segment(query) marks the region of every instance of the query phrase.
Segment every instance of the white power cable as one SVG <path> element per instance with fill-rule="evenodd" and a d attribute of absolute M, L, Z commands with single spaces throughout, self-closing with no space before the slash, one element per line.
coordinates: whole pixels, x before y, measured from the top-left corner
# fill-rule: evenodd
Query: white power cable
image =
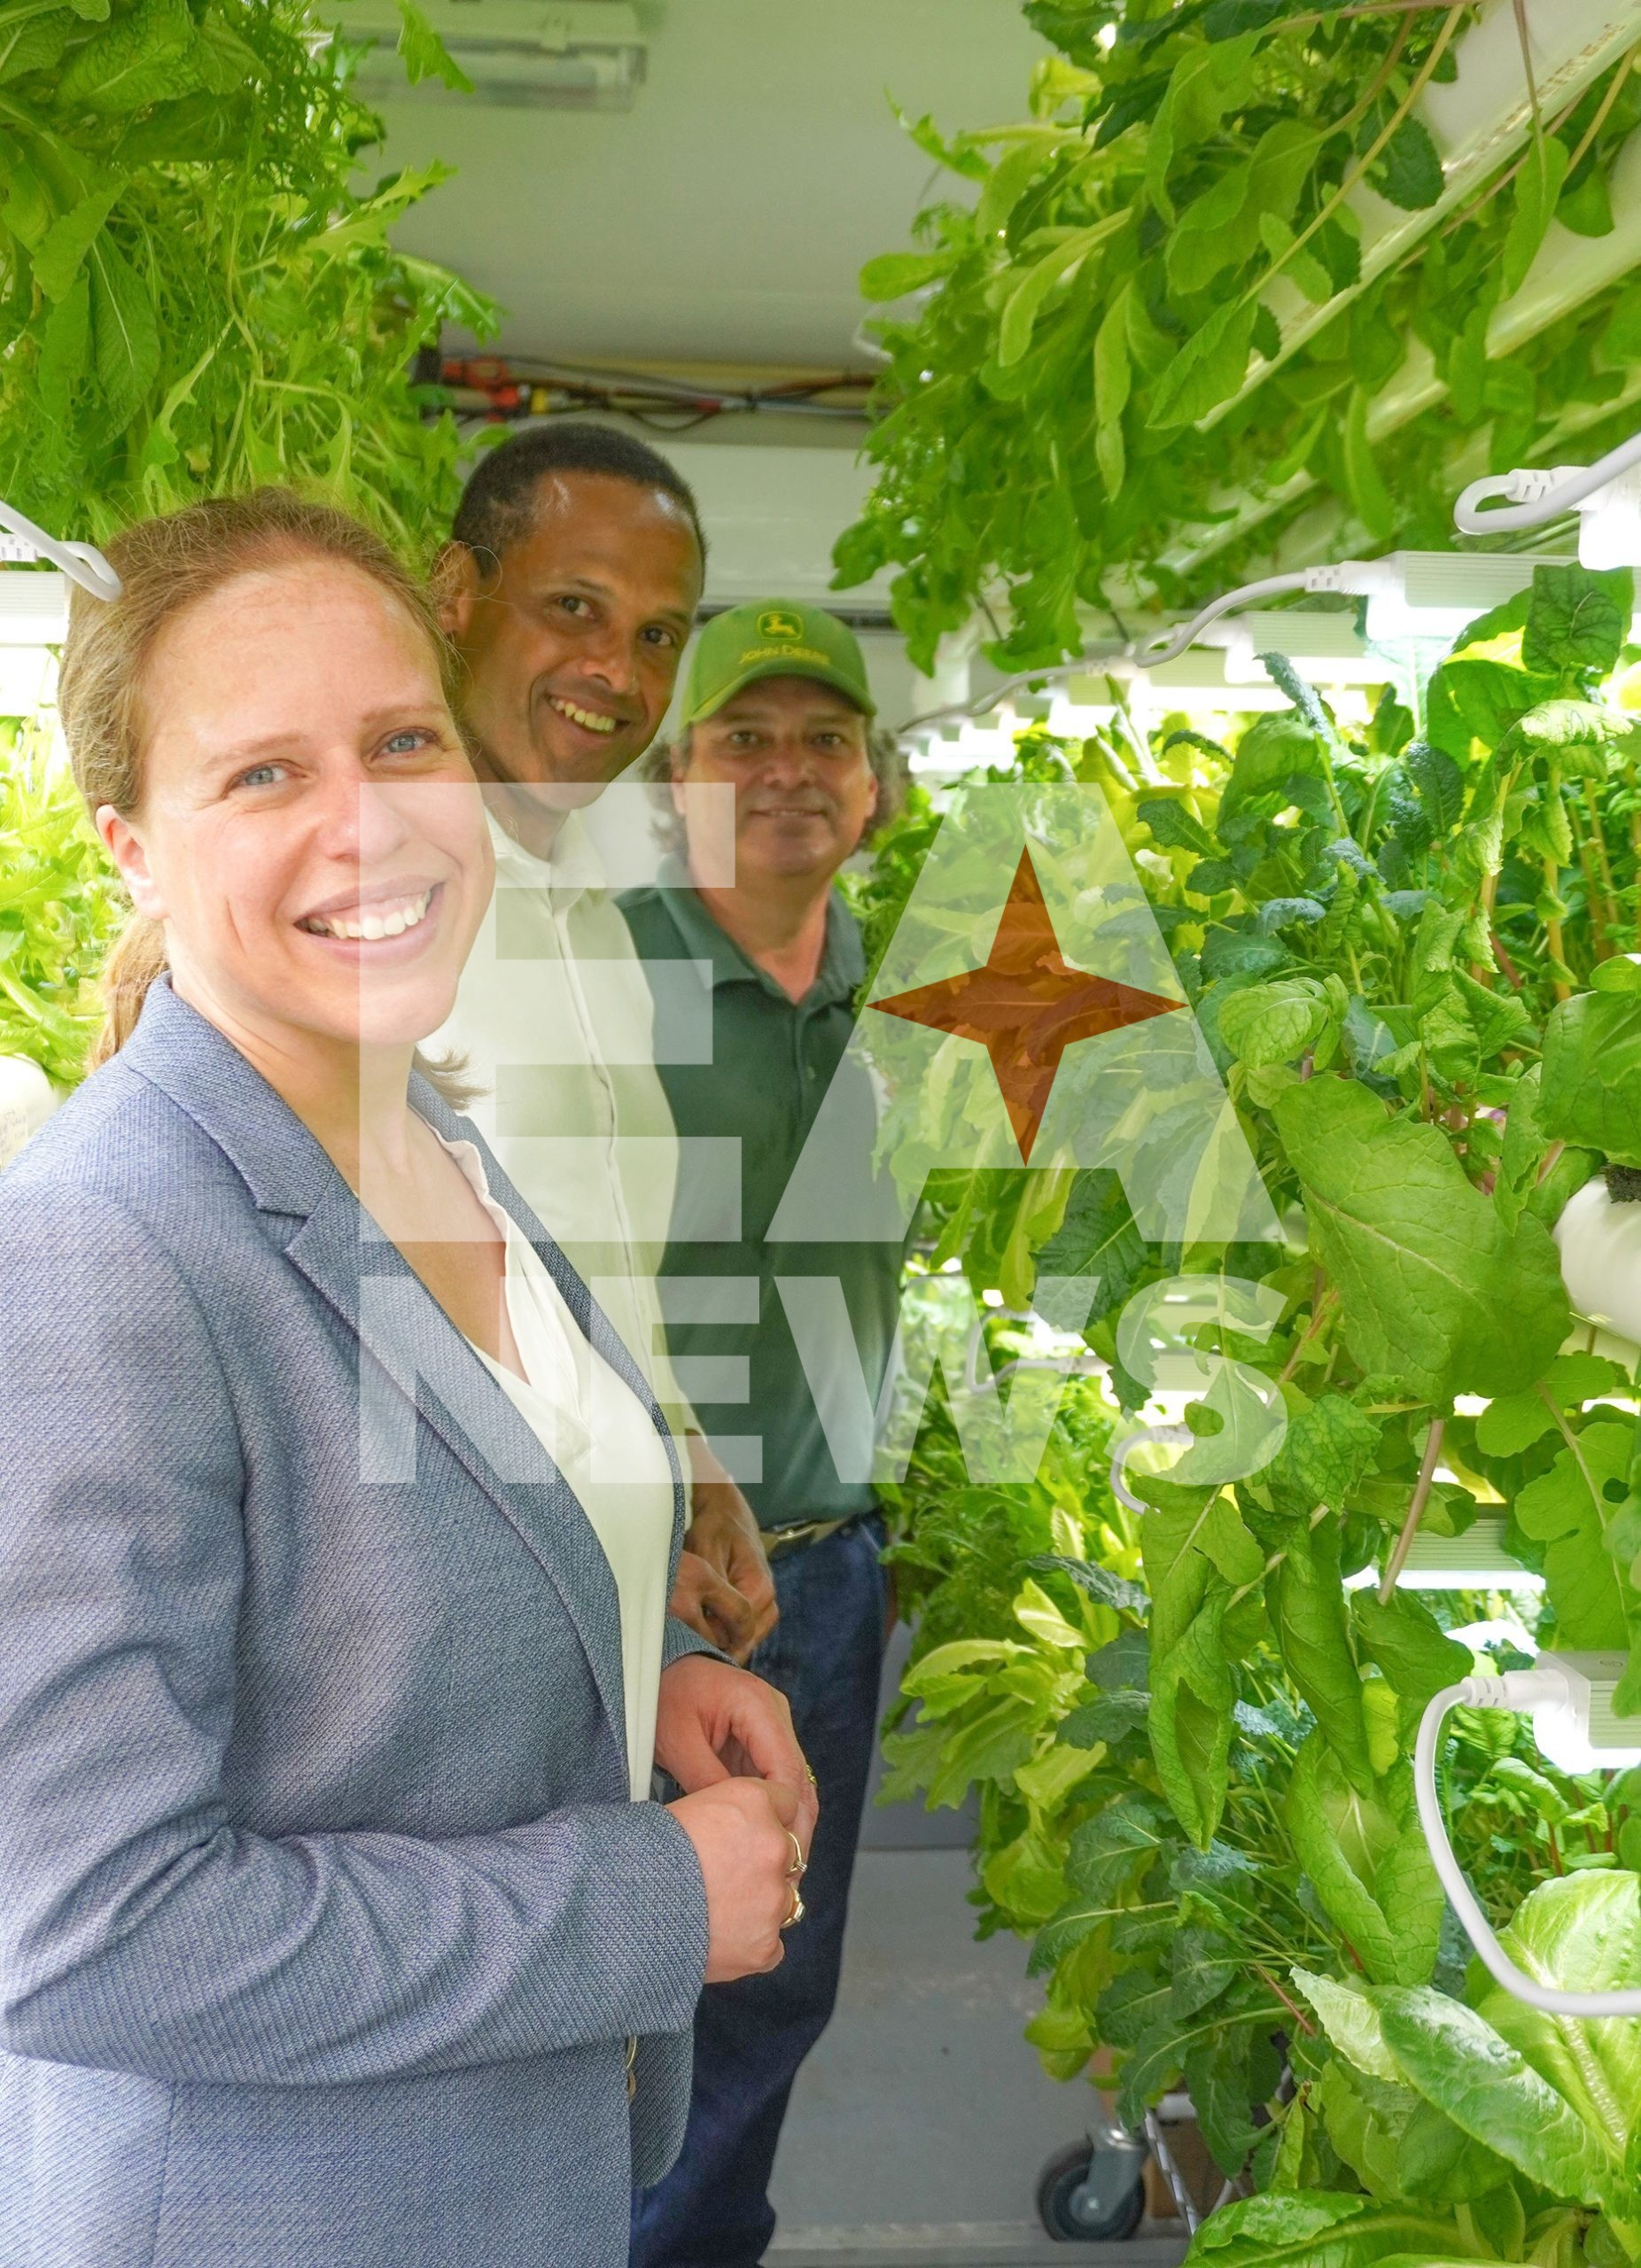
<path fill-rule="evenodd" d="M 1022 672 L 964 702 L 912 718 L 896 730 L 903 734 L 991 711 L 1025 688 L 1038 689 L 1124 662 L 1147 669 L 1178 658 L 1212 622 L 1238 607 L 1269 597 L 1301 591 L 1310 593 L 1358 592 L 1391 587 L 1385 563 L 1352 561 L 1262 579 L 1222 594 L 1183 625 L 1156 634 L 1142 643 L 1108 643 L 1070 662 Z M 1358 576 L 1368 579 L 1359 582 L 1343 579 Z"/>
<path fill-rule="evenodd" d="M 1554 1668 L 1508 1672 L 1500 1677 L 1472 1676 L 1438 1693 L 1426 1707 L 1420 1722 L 1414 1758 L 1415 1790 L 1421 1827 L 1442 1885 L 1475 1951 L 1496 1982 L 1513 1997 L 1544 2014 L 1574 2017 L 1641 2017 L 1641 1989 L 1599 1992 L 1569 1991 L 1541 1984 L 1509 1960 L 1466 1879 L 1450 1845 L 1437 1787 L 1437 1768 L 1444 1721 L 1455 1707 L 1497 1708 L 1521 1713 L 1570 1700 L 1567 1679 Z"/>
<path fill-rule="evenodd" d="M 1641 462 L 1641 434 L 1636 434 L 1587 467 L 1561 466 L 1548 470 L 1528 468 L 1481 478 L 1464 489 L 1455 506 L 1454 521 L 1458 532 L 1474 536 L 1536 528 L 1572 510 Z M 1484 502 L 1501 498 L 1506 501 L 1486 511 L 1480 509 Z"/>
<path fill-rule="evenodd" d="M 1021 672 L 968 700 L 914 716 L 895 728 L 898 737 L 942 724 L 960 721 L 991 712 L 1010 701 L 1016 693 L 1062 682 L 1098 671 L 1128 656 L 1131 648 L 1113 640 L 1070 662 Z"/>
<path fill-rule="evenodd" d="M 1295 571 L 1268 577 L 1222 594 L 1181 627 L 1155 636 L 1136 650 L 1135 658 L 1149 668 L 1178 659 L 1216 619 L 1242 604 L 1308 588 L 1305 572 Z"/>
<path fill-rule="evenodd" d="M 1128 1509 L 1140 1514 L 1151 1508 L 1129 1487 L 1125 1480 L 1125 1467 L 1131 1455 L 1140 1447 L 1151 1444 L 1189 1447 L 1197 1437 L 1185 1425 L 1163 1424 L 1139 1427 L 1126 1434 L 1113 1445 L 1109 1466 L 1109 1483 L 1113 1495 Z"/>
<path fill-rule="evenodd" d="M 1346 560 L 1265 578 L 1224 594 L 1180 628 L 1154 639 L 1134 651 L 1133 659 L 1148 669 L 1178 659 L 1213 621 L 1239 607 L 1291 593 L 1369 595 L 1390 594 L 1400 587 L 1400 566 L 1396 554 L 1388 558 L 1375 561 Z"/>
<path fill-rule="evenodd" d="M 93 596 L 108 602 L 119 598 L 123 587 L 120 579 L 101 551 L 91 545 L 59 540 L 50 535 L 15 508 L 0 500 L 0 525 L 30 547 L 35 555 L 47 559 Z"/>

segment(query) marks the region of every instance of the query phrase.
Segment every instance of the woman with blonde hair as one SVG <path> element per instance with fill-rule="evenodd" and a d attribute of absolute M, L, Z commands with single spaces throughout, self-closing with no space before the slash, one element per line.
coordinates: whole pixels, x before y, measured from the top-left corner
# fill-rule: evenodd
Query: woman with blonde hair
<path fill-rule="evenodd" d="M 654 2181 L 677 2148 L 688 2094 L 689 2025 L 701 1984 L 772 1968 L 794 1917 L 814 1803 L 782 1702 L 665 1616 L 683 1515 L 675 1452 L 638 1368 L 475 1134 L 414 1068 L 416 1042 L 443 1021 L 493 882 L 484 814 L 446 695 L 447 653 L 421 593 L 374 538 L 340 515 L 275 490 L 150 522 L 109 547 L 122 596 L 75 599 L 59 699 L 75 774 L 137 910 L 111 970 L 108 1059 L 0 1183 L 0 2253 L 14 2268 L 612 2268 L 626 2256 L 629 2181 Z M 652 1763 L 688 1792 L 651 1801 Z"/>

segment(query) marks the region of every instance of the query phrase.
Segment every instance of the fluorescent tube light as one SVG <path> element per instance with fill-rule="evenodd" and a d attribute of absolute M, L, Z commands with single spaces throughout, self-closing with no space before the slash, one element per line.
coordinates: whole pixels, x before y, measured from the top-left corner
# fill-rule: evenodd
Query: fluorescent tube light
<path fill-rule="evenodd" d="M 1473 1652 L 1496 1645 L 1507 1644 L 1528 1657 L 1535 1656 L 1538 1651 L 1536 1640 L 1518 1618 L 1509 1615 L 1482 1619 L 1449 1630 L 1447 1635 L 1455 1641 L 1469 1647 Z"/>
<path fill-rule="evenodd" d="M 1369 644 L 1384 635 L 1452 637 L 1472 619 L 1529 586 L 1538 564 L 1570 564 L 1567 556 L 1544 555 L 1465 555 L 1440 552 L 1396 551 L 1373 560 L 1346 560 L 1264 578 L 1223 594 L 1184 625 L 1134 648 L 1132 659 L 1151 671 L 1172 663 L 1235 609 L 1290 594 L 1341 594 L 1367 598 Z M 1272 650 L 1280 649 L 1280 615 L 1269 621 Z M 1381 630 L 1375 631 L 1375 604 Z"/>
<path fill-rule="evenodd" d="M 634 8 L 620 0 L 424 0 L 424 11 L 454 60 L 473 84 L 471 97 L 447 88 L 434 76 L 408 86 L 395 52 L 401 27 L 397 9 L 377 0 L 358 0 L 331 19 L 343 39 L 370 43 L 354 82 L 368 99 L 398 105 L 407 102 L 472 100 L 500 106 L 565 108 L 610 112 L 631 110 L 646 75 L 647 46 Z"/>
<path fill-rule="evenodd" d="M 1228 687 L 1271 683 L 1259 655 L 1277 651 L 1293 662 L 1296 673 L 1310 683 L 1325 686 L 1383 682 L 1384 663 L 1368 651 L 1349 612 L 1287 610 L 1269 613 L 1225 616 L 1205 634 L 1204 644 L 1223 646 L 1225 679 Z"/>
<path fill-rule="evenodd" d="M 1011 725 L 989 730 L 968 722 L 957 734 L 935 737 L 909 757 L 909 768 L 915 774 L 968 773 L 984 765 L 1001 767 L 1012 765 L 1015 758 L 1015 727 Z"/>
<path fill-rule="evenodd" d="M 0 647 L 40 648 L 59 646 L 67 633 L 68 584 L 66 575 L 54 571 L 43 572 L 15 569 L 0 569 Z"/>
<path fill-rule="evenodd" d="M 1525 1568 L 1505 1550 L 1503 1518 L 1481 1513 L 1459 1536 L 1447 1536 L 1421 1529 L 1415 1536 L 1400 1579 L 1405 1588 L 1419 1589 L 1544 1589 L 1544 1578 Z"/>
<path fill-rule="evenodd" d="M 0 643 L 0 718 L 31 718 L 55 702 L 58 667 L 54 655 L 46 648 Z"/>
<path fill-rule="evenodd" d="M 1524 1567 L 1505 1550 L 1503 1517 L 1480 1514 L 1462 1534 L 1449 1537 L 1420 1528 L 1415 1537 L 1398 1580 L 1398 1588 L 1435 1590 L 1544 1590 L 1544 1577 Z M 1365 1588 L 1380 1581 L 1380 1570 L 1371 1565 L 1345 1579 L 1347 1588 Z"/>

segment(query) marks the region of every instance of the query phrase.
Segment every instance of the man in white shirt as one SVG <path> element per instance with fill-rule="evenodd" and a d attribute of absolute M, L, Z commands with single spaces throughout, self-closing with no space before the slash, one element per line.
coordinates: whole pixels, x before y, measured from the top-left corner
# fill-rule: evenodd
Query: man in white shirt
<path fill-rule="evenodd" d="M 469 1109 L 511 1178 L 594 1290 L 682 1438 L 693 1472 L 692 1518 L 672 1610 L 741 1659 L 774 1623 L 774 1591 L 751 1508 L 708 1448 L 665 1355 L 657 1280 L 678 1175 L 677 1138 L 655 1063 L 652 997 L 579 809 L 646 750 L 661 725 L 702 591 L 704 548 L 692 492 L 662 456 L 616 429 L 567 423 L 528 430 L 483 456 L 467 485 L 439 570 L 445 621 L 466 668 L 461 709 L 489 811 L 497 855 L 497 892 L 449 1021 L 429 1045 L 460 1056 L 477 1093 Z"/>

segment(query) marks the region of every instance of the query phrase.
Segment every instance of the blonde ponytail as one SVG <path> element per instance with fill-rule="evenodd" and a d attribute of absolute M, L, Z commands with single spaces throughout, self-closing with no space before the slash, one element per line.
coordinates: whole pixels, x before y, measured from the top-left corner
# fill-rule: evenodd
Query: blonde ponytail
<path fill-rule="evenodd" d="M 402 606 L 435 649 L 447 692 L 454 690 L 455 660 L 427 592 L 375 533 L 333 508 L 271 486 L 239 497 L 210 499 L 130 528 L 104 547 L 122 583 L 121 596 L 110 603 L 75 587 L 59 675 L 58 710 L 75 781 L 93 817 L 105 804 L 128 818 L 141 808 L 149 728 L 142 694 L 153 647 L 166 625 L 236 577 L 306 558 L 352 566 L 373 579 Z M 93 1068 L 108 1060 L 134 1032 L 148 990 L 167 965 L 162 928 L 152 920 L 133 914 L 105 964 L 102 979 L 105 1023 L 90 1055 Z"/>
<path fill-rule="evenodd" d="M 99 985 L 104 1008 L 104 1023 L 88 1057 L 88 1070 L 95 1071 L 123 1046 L 136 1029 L 150 987 L 168 966 L 162 925 L 135 912 L 128 919 L 104 964 Z"/>

